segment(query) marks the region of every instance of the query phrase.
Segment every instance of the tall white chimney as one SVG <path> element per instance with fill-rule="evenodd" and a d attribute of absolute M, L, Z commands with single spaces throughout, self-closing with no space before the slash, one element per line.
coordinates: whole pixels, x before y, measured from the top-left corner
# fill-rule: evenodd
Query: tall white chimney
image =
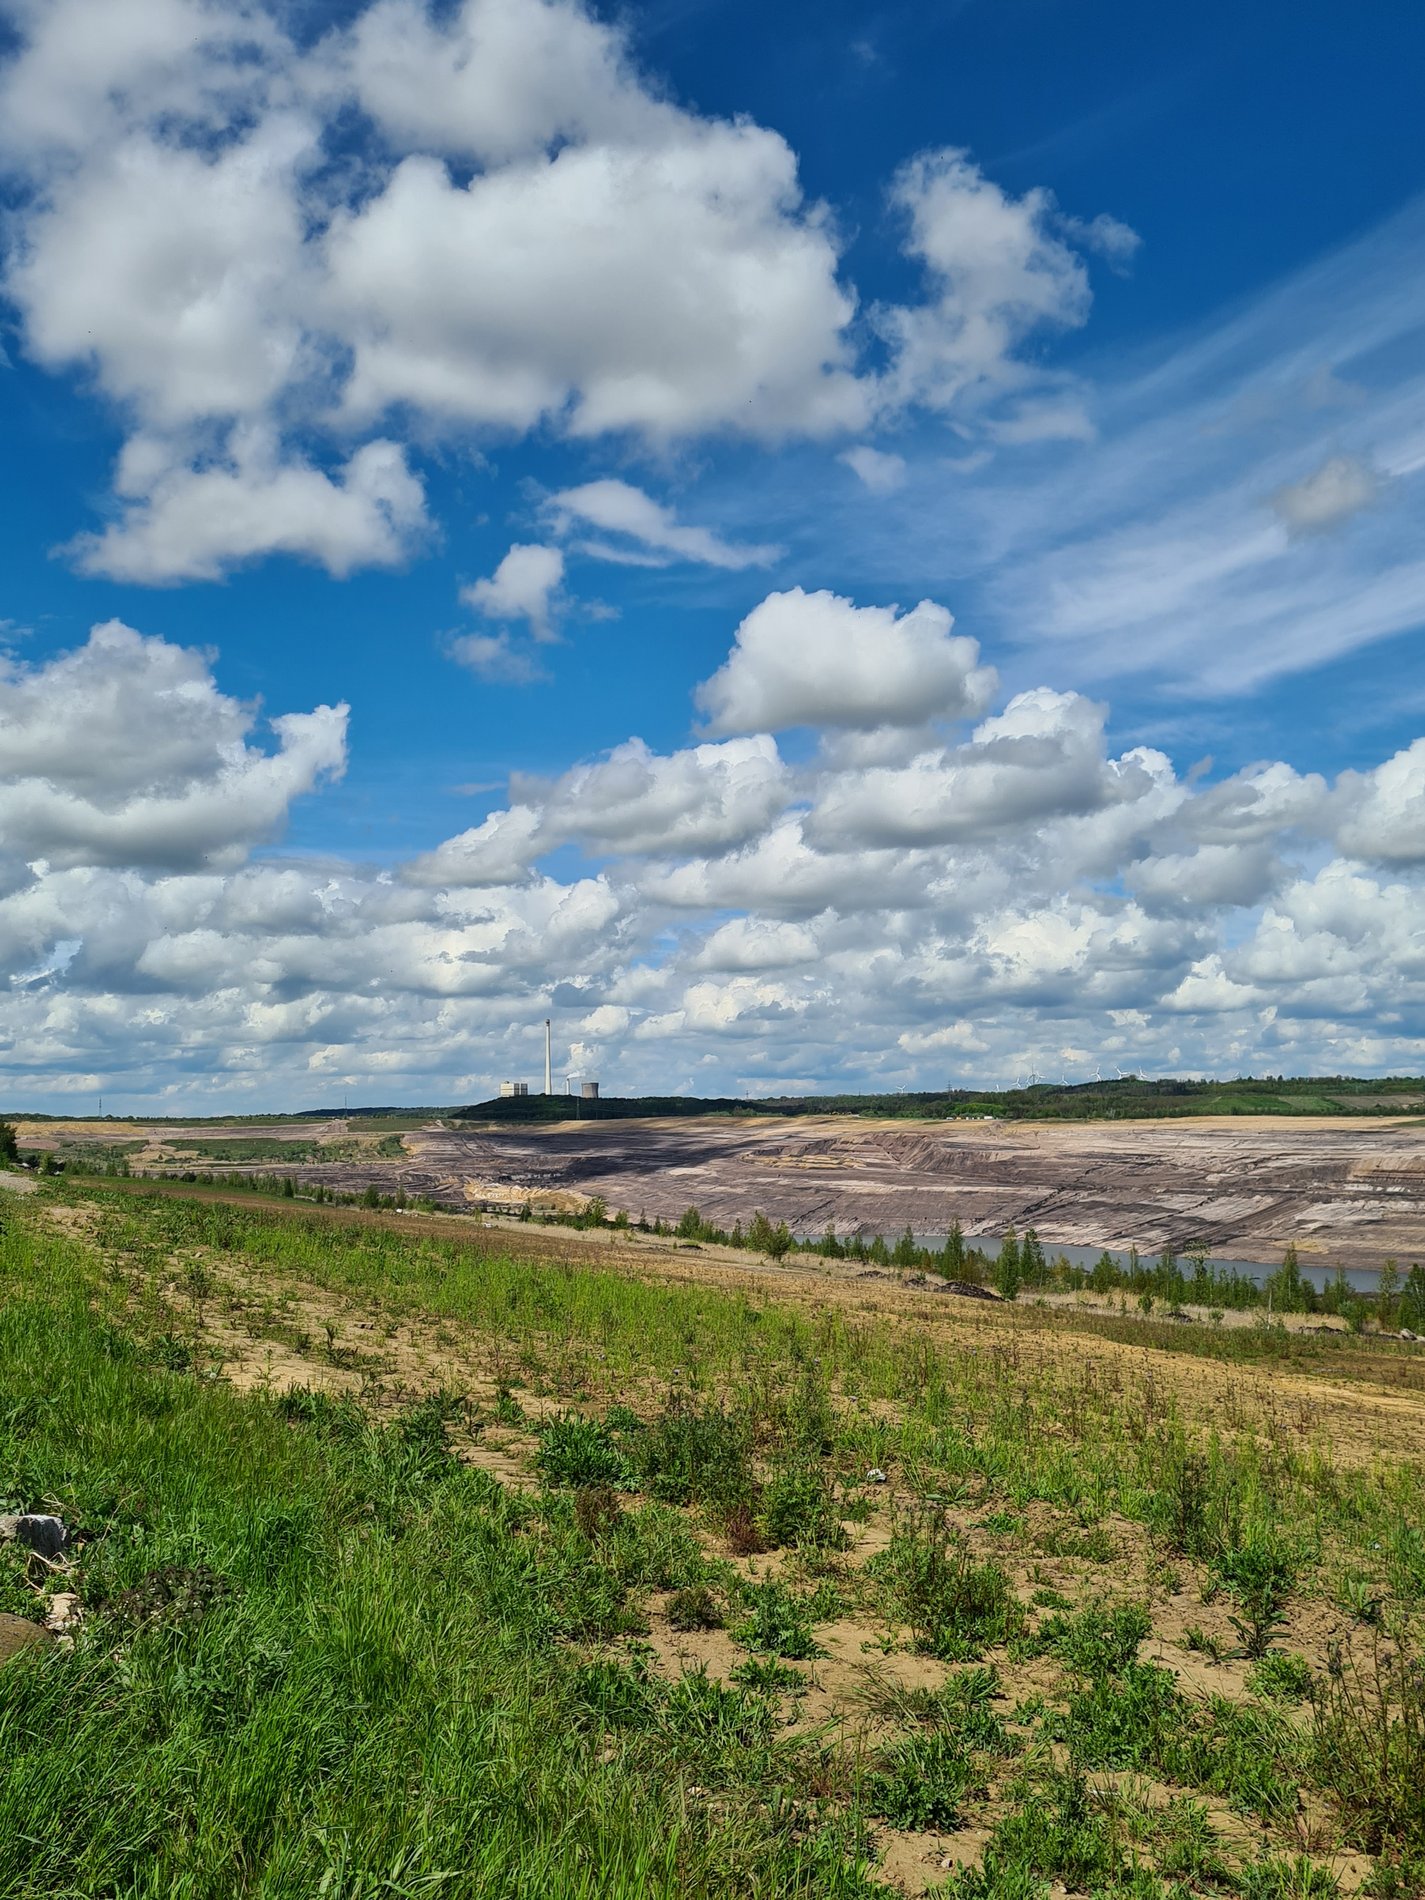
<path fill-rule="evenodd" d="M 544 1092 L 546 1096 L 552 1095 L 552 1057 L 551 1024 L 550 1019 L 545 1020 L 546 1042 Z"/>

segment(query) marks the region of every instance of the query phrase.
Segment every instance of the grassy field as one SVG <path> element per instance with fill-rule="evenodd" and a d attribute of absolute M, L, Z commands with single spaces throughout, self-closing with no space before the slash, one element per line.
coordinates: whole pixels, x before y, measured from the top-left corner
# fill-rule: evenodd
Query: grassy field
<path fill-rule="evenodd" d="M 82 1614 L 63 1639 L 0 1666 L 0 1896 L 754 1896 L 942 1893 L 963 1900 L 1239 1894 L 1258 1900 L 1425 1892 L 1425 1389 L 1410 1349 L 1363 1336 L 1282 1349 L 1280 1328 L 1221 1330 L 957 1301 L 790 1269 L 780 1279 L 593 1237 L 119 1192 L 76 1180 L 0 1207 L 0 1510 L 57 1509 L 79 1532 L 75 1559 L 59 1572 L 0 1544 L 0 1609 L 39 1620 L 60 1591 L 77 1593 Z"/>

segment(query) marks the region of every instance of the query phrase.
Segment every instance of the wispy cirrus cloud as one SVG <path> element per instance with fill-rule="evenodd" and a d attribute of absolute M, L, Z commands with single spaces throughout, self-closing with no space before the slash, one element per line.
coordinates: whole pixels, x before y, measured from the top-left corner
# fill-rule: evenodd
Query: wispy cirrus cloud
<path fill-rule="evenodd" d="M 1425 201 L 1225 317 L 1124 361 L 1080 359 L 1077 385 L 1038 392 L 997 416 L 985 433 L 1016 452 L 948 455 L 943 435 L 898 433 L 894 502 L 850 504 L 832 480 L 806 502 L 805 544 L 833 551 L 841 571 L 903 587 L 903 575 L 949 570 L 973 587 L 975 632 L 988 642 L 1020 652 L 1023 672 L 1090 688 L 1128 679 L 1224 698 L 1338 659 L 1425 623 L 1425 569 L 1417 555 L 1425 478 Z"/>
<path fill-rule="evenodd" d="M 732 571 L 772 565 L 784 550 L 775 543 L 733 543 L 709 528 L 680 521 L 675 510 L 622 479 L 604 478 L 558 491 L 546 500 L 544 510 L 560 535 L 585 534 L 576 544 L 580 553 L 617 564 L 658 567 L 687 562 Z M 590 529 L 601 538 L 588 539 Z"/>

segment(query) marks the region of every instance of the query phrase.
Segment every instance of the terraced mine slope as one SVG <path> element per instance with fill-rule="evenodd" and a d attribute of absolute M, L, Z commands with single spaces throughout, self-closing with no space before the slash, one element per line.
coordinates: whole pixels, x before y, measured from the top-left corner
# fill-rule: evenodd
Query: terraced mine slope
<path fill-rule="evenodd" d="M 1032 1224 L 1045 1244 L 1184 1249 L 1200 1242 L 1218 1259 L 1276 1262 L 1291 1241 L 1307 1261 L 1369 1270 L 1385 1259 L 1425 1260 L 1425 1121 L 1232 1117 L 1193 1120 L 1056 1124 L 870 1122 L 840 1118 L 581 1121 L 526 1128 L 446 1125 L 384 1130 L 357 1119 L 193 1129 L 114 1123 L 22 1125 L 22 1146 L 88 1157 L 119 1156 L 136 1172 L 276 1170 L 297 1184 L 357 1193 L 370 1184 L 448 1207 L 571 1211 L 595 1194 L 633 1216 L 676 1220 L 689 1205 L 726 1227 L 759 1209 L 804 1235 L 834 1223 L 839 1233 L 940 1235 L 957 1218 L 970 1238 Z"/>

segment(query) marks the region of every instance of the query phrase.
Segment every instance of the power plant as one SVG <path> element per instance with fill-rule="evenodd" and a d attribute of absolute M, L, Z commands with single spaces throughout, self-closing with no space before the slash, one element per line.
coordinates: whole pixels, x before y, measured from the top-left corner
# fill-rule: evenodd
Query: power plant
<path fill-rule="evenodd" d="M 552 1046 L 552 1024 L 550 1019 L 545 1019 L 545 1062 L 543 1095 L 553 1095 Z M 512 1080 L 503 1080 L 499 1083 L 498 1096 L 503 1099 L 527 1098 L 530 1094 L 528 1083 Z M 579 1087 L 579 1098 L 585 1101 L 599 1100 L 599 1082 L 595 1080 L 582 1080 Z M 568 1074 L 565 1078 L 565 1097 L 573 1095 L 572 1083 L 578 1078 Z"/>

